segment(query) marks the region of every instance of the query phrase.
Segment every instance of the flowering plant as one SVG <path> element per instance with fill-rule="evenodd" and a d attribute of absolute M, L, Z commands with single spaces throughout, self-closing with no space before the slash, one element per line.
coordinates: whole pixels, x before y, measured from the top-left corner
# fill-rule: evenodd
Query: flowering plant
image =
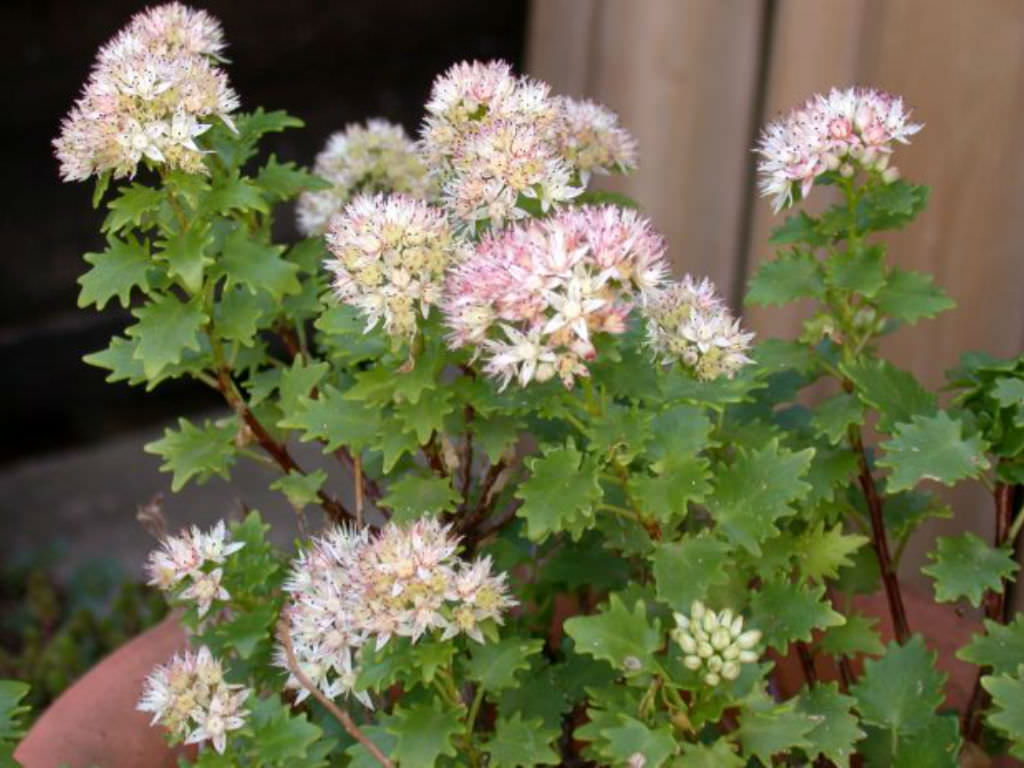
<path fill-rule="evenodd" d="M 879 337 L 953 306 L 929 276 L 890 266 L 875 233 L 905 226 L 924 208 L 928 189 L 898 179 L 893 150 L 919 130 L 899 98 L 857 87 L 820 96 L 766 128 L 758 147 L 763 191 L 780 211 L 825 185 L 841 200 L 818 216 L 798 212 L 774 233 L 781 252 L 754 275 L 747 301 L 770 305 L 811 298 L 818 307 L 798 340 L 753 340 L 706 279 L 670 279 L 664 243 L 632 202 L 588 188 L 594 174 L 626 172 L 638 162 L 635 143 L 604 106 L 562 98 L 499 62 L 458 64 L 436 79 L 417 141 L 379 119 L 332 136 L 311 172 L 257 152 L 261 135 L 302 125 L 282 112 L 240 112 L 223 67 L 221 26 L 206 13 L 173 4 L 144 11 L 106 47 L 55 145 L 65 179 L 97 178 L 96 205 L 107 196 L 106 251 L 88 255 L 79 304 L 129 307 L 136 321 L 87 361 L 136 386 L 189 376 L 222 393 L 231 415 L 197 424 L 183 420 L 146 449 L 163 457 L 174 488 L 228 473 L 241 456 L 276 467 L 272 485 L 295 510 L 301 538 L 290 556 L 269 546 L 261 516 L 166 538 L 148 563 L 151 581 L 181 607 L 194 648 L 153 671 L 138 704 L 176 740 L 201 744 L 196 765 L 611 765 L 646 766 L 841 765 L 954 765 L 966 744 L 1024 756 L 1024 620 L 1011 617 L 1005 593 L 1017 570 L 1011 551 L 1023 525 L 1016 492 L 1024 476 L 1024 361 L 967 355 L 951 382 L 957 394 L 946 409 L 909 374 L 878 356 Z M 921 481 L 986 483 L 996 500 L 996 545 L 970 534 L 940 539 L 928 567 L 937 600 L 985 605 L 986 627 L 958 655 L 984 671 L 963 721 L 944 708 L 944 675 L 906 615 L 895 565 L 922 520 L 952 513 Z M 326 470 L 303 471 L 288 448 L 293 439 L 319 442 L 352 485 L 343 497 L 331 492 Z M 896 638 L 883 645 L 876 619 L 850 609 L 850 595 L 876 591 L 882 583 Z M 273 240 L 274 209 L 295 197 L 303 240 L 285 246 Z M 777 677 L 788 653 L 802 662 L 806 684 L 787 691 Z M 811 409 L 797 395 L 820 381 L 833 395 Z M 865 442 L 867 423 L 881 436 L 873 450 Z"/>

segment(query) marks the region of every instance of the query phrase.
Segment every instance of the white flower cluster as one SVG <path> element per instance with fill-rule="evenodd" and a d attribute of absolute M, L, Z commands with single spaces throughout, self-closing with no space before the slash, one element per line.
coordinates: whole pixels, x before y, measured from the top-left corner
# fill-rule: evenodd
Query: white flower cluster
<path fill-rule="evenodd" d="M 590 375 L 585 363 L 595 358 L 596 350 L 591 337 L 593 333 L 623 333 L 626 328 L 626 317 L 635 302 L 645 303 L 649 294 L 663 281 L 668 269 L 664 256 L 665 244 L 646 220 L 633 211 L 610 207 L 580 207 L 487 236 L 477 246 L 474 254 L 450 271 L 443 306 L 452 348 L 469 345 L 486 355 L 485 372 L 498 379 L 502 388 L 515 378 L 524 387 L 532 380 L 545 381 L 557 375 L 569 389 L 577 377 Z"/>
<path fill-rule="evenodd" d="M 689 617 L 677 612 L 673 614 L 677 626 L 670 634 L 684 652 L 684 666 L 694 671 L 706 670 L 703 679 L 708 686 L 716 686 L 723 680 L 735 680 L 740 674 L 742 664 L 757 662 L 759 655 L 755 649 L 761 639 L 761 632 L 757 630 L 743 631 L 744 618 L 728 609 L 717 613 L 709 609 L 700 601 L 694 601 Z"/>
<path fill-rule="evenodd" d="M 765 127 L 756 148 L 761 157 L 758 167 L 761 195 L 772 197 L 775 213 L 794 202 L 794 188 L 798 187 L 802 198 L 808 195 L 817 177 L 828 171 L 837 171 L 846 176 L 852 176 L 858 168 L 879 174 L 886 183 L 898 178 L 898 171 L 890 162 L 894 142 L 905 144 L 923 126 L 909 122 L 910 114 L 900 97 L 868 88 L 853 87 L 843 90 L 833 88 L 827 96 L 815 95 L 800 107 Z"/>
<path fill-rule="evenodd" d="M 217 752 L 223 753 L 226 745 L 227 732 L 243 728 L 248 711 L 243 707 L 251 691 L 241 685 L 227 683 L 224 679 L 221 664 L 204 645 L 195 653 L 187 652 L 182 656 L 175 655 L 166 665 L 157 666 L 145 680 L 142 696 L 137 704 L 137 710 L 153 713 L 151 725 L 160 724 L 189 745 L 209 740 Z"/>
<path fill-rule="evenodd" d="M 383 330 L 394 337 L 411 338 L 417 333 L 417 314 L 427 317 L 431 306 L 440 301 L 445 271 L 459 247 L 443 212 L 420 201 L 404 196 L 360 195 L 330 220 L 325 241 L 332 256 L 325 265 L 334 275 L 334 291 L 340 300 L 357 308 L 367 317 L 367 331 L 383 321 Z"/>
<path fill-rule="evenodd" d="M 441 182 L 443 202 L 463 229 L 474 235 L 482 222 L 496 229 L 511 221 L 526 218 L 529 214 L 521 204 L 524 199 L 534 199 L 544 212 L 579 195 L 591 173 L 630 169 L 635 163 L 635 143 L 619 126 L 615 114 L 592 103 L 553 97 L 547 84 L 514 76 L 508 63 L 494 61 L 456 64 L 434 82 L 419 143 L 427 162 Z"/>
<path fill-rule="evenodd" d="M 173 3 L 143 10 L 100 51 L 93 70 L 78 101 L 63 122 L 61 134 L 54 142 L 64 181 L 82 180 L 111 171 L 114 178 L 133 176 L 143 158 L 163 166 L 191 173 L 204 173 L 202 154 L 194 139 L 211 127 L 210 118 L 216 116 L 231 126 L 230 113 L 238 108 L 238 99 L 217 61 L 224 44 L 220 23 L 206 13 Z"/>
<path fill-rule="evenodd" d="M 330 136 L 324 149 L 316 156 L 313 172 L 332 184 L 333 188 L 306 192 L 299 196 L 296 208 L 298 227 L 306 236 L 323 235 L 330 219 L 358 194 L 397 193 L 420 199 L 433 197 L 433 186 L 414 142 L 407 136 L 403 127 L 381 119 L 371 119 L 364 125 L 353 124 Z"/>
<path fill-rule="evenodd" d="M 752 362 L 746 353 L 750 347 L 754 334 L 742 330 L 738 319 L 733 317 L 724 303 L 716 294 L 713 284 L 705 278 L 698 282 L 688 275 L 680 281 L 670 283 L 653 293 L 645 311 L 647 322 L 647 344 L 663 362 L 669 364 L 679 361 L 700 380 L 711 380 L 721 376 L 732 378 L 740 368 Z"/>
<path fill-rule="evenodd" d="M 371 644 L 379 650 L 394 636 L 410 638 L 414 643 L 427 633 L 438 631 L 442 640 L 464 634 L 483 644 L 482 625 L 488 622 L 503 623 L 502 612 L 516 604 L 508 592 L 505 574 L 493 575 L 489 556 L 467 563 L 455 557 L 458 540 L 451 535 L 450 527 L 430 519 L 421 519 L 407 526 L 389 524 L 376 536 L 363 529 L 335 528 L 317 539 L 294 561 L 285 589 L 291 596 L 283 612 L 296 662 L 304 674 L 330 699 L 350 692 L 368 708 L 373 705 L 367 692 L 355 690 L 359 648 Z M 309 695 L 293 674 L 285 685 L 298 690 L 298 701 Z M 278 663 L 287 669 L 287 654 L 279 647 Z"/>
<path fill-rule="evenodd" d="M 208 567 L 222 564 L 226 558 L 243 547 L 244 542 L 232 542 L 222 519 L 209 532 L 204 533 L 195 526 L 183 531 L 177 536 L 168 536 L 161 543 L 161 548 L 150 552 L 146 565 L 148 584 L 155 586 L 165 592 L 175 592 L 178 599 L 195 601 L 200 619 L 208 612 L 214 599 L 224 601 L 231 599 L 228 592 L 221 584 L 223 572 L 219 567 Z"/>

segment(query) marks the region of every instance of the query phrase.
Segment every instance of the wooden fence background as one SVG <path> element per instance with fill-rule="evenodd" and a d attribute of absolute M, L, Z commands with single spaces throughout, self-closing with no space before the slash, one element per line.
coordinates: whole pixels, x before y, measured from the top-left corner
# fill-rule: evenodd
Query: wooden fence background
<path fill-rule="evenodd" d="M 753 268 L 773 255 L 766 238 L 776 223 L 767 200 L 756 197 L 753 146 L 760 125 L 831 85 L 864 84 L 901 94 L 926 127 L 894 159 L 906 178 L 932 186 L 931 204 L 917 223 L 890 238 L 892 260 L 902 266 L 930 272 L 958 303 L 958 309 L 897 333 L 887 341 L 883 351 L 934 388 L 964 350 L 979 349 L 1001 357 L 1019 354 L 1024 346 L 1024 285 L 1019 272 L 1024 246 L 1024 0 L 532 0 L 526 70 L 567 95 L 591 97 L 612 107 L 639 141 L 641 166 L 634 175 L 607 184 L 634 197 L 667 237 L 675 270 L 709 276 L 738 307 Z M 914 577 L 934 534 L 970 527 L 991 536 L 991 503 L 985 494 L 968 489 L 951 497 L 959 510 L 956 522 L 937 522 L 915 539 L 905 563 L 907 577 Z M 792 336 L 799 328 L 805 308 L 755 308 L 745 311 L 746 323 L 763 336 Z"/>

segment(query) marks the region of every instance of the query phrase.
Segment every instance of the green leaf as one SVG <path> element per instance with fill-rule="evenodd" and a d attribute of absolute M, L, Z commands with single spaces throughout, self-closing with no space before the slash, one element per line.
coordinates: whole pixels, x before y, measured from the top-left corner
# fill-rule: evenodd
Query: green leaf
<path fill-rule="evenodd" d="M 653 671 L 657 668 L 652 655 L 662 646 L 660 621 L 655 620 L 653 628 L 648 624 L 646 608 L 642 601 L 637 601 L 631 613 L 616 594 L 611 594 L 607 610 L 593 616 L 578 616 L 568 619 L 564 624 L 565 632 L 576 642 L 576 652 L 589 655 L 597 659 L 610 662 L 616 670 L 636 671 L 640 669 Z"/>
<path fill-rule="evenodd" d="M 482 746 L 490 755 L 489 767 L 498 768 L 528 768 L 538 765 L 559 765 L 562 757 L 551 747 L 561 733 L 560 729 L 546 727 L 540 719 L 523 720 L 521 715 L 517 713 L 509 717 L 499 717 L 496 722 L 494 736 Z"/>
<path fill-rule="evenodd" d="M 158 245 L 161 249 L 154 256 L 167 264 L 168 274 L 172 277 L 180 278 L 186 290 L 192 294 L 199 293 L 202 288 L 204 271 L 206 267 L 213 263 L 213 259 L 204 252 L 214 242 L 208 224 L 199 224 L 161 241 Z"/>
<path fill-rule="evenodd" d="M 385 755 L 391 755 L 397 743 L 397 737 L 381 726 L 373 725 L 361 725 L 361 729 L 366 737 Z M 380 768 L 380 764 L 361 743 L 356 742 L 346 749 L 345 753 L 349 758 L 348 768 Z"/>
<path fill-rule="evenodd" d="M 241 286 L 235 286 L 223 292 L 219 302 L 215 305 L 215 317 L 214 329 L 219 338 L 229 341 L 236 341 L 245 347 L 251 348 L 255 345 L 260 328 L 269 318 L 274 307 L 272 302 L 266 294 L 252 294 Z"/>
<path fill-rule="evenodd" d="M 279 302 L 285 295 L 301 293 L 301 285 L 297 277 L 299 266 L 282 258 L 283 247 L 268 245 L 249 238 L 243 229 L 236 229 L 225 241 L 223 254 L 217 269 L 226 276 L 226 285 L 244 285 L 253 293 L 264 291 Z"/>
<path fill-rule="evenodd" d="M 164 194 L 162 190 L 150 188 L 140 183 L 135 183 L 127 187 L 121 187 L 119 196 L 108 202 L 109 212 L 101 228 L 104 233 L 117 234 L 129 226 L 142 227 L 144 221 L 157 212 L 163 200 Z"/>
<path fill-rule="evenodd" d="M 421 703 L 407 709 L 396 706 L 394 715 L 389 718 L 385 727 L 387 731 L 397 737 L 397 742 L 390 756 L 404 768 L 434 768 L 439 756 L 455 757 L 457 753 L 452 739 L 463 732 L 462 724 L 454 713 L 441 711 L 435 704 Z"/>
<path fill-rule="evenodd" d="M 110 299 L 116 296 L 121 306 L 128 308 L 133 287 L 147 292 L 151 286 L 149 274 L 152 266 L 147 245 L 130 236 L 125 240 L 109 237 L 106 251 L 99 253 L 85 253 L 83 259 L 92 266 L 90 270 L 78 278 L 78 282 L 81 287 L 77 304 L 80 309 L 93 304 L 101 311 Z"/>
<path fill-rule="evenodd" d="M 858 727 L 857 717 L 850 711 L 856 704 L 856 699 L 840 694 L 837 683 L 822 683 L 802 692 L 798 700 L 797 709 L 810 717 L 816 724 L 813 730 L 807 736 L 813 747 L 810 751 L 811 756 L 822 755 L 840 766 L 849 766 L 850 758 L 855 752 L 854 744 L 864 737 L 865 733 Z"/>
<path fill-rule="evenodd" d="M 688 536 L 676 543 L 659 543 L 651 557 L 658 598 L 675 610 L 687 611 L 693 601 L 706 599 L 708 590 L 715 585 L 728 583 L 727 560 L 733 548 L 710 534 L 703 534 L 695 537 Z"/>
<path fill-rule="evenodd" d="M 858 227 L 862 230 L 873 230 L 900 229 L 915 218 L 924 208 L 929 197 L 929 187 L 922 185 L 915 185 L 902 180 L 898 180 L 889 184 L 877 185 L 868 188 L 868 195 L 861 200 L 858 209 Z"/>
<path fill-rule="evenodd" d="M 785 581 L 776 581 L 764 585 L 754 593 L 751 602 L 751 625 L 764 633 L 764 643 L 785 655 L 790 641 L 801 641 L 810 642 L 813 638 L 812 631 L 842 625 L 845 621 L 842 615 L 835 611 L 827 600 L 823 600 L 825 589 L 824 585 L 812 586 L 802 586 Z"/>
<path fill-rule="evenodd" d="M 164 461 L 160 470 L 173 473 L 171 487 L 174 492 L 179 491 L 190 479 L 195 478 L 199 485 L 216 475 L 228 480 L 236 454 L 235 440 L 236 426 L 233 419 L 212 423 L 205 419 L 202 426 L 198 428 L 184 418 L 179 418 L 177 430 L 166 428 L 163 438 L 144 445 L 144 451 L 163 457 Z"/>
<path fill-rule="evenodd" d="M 978 434 L 965 439 L 963 435 L 963 423 L 958 419 L 951 419 L 946 412 L 941 411 L 932 416 L 914 416 L 910 422 L 897 425 L 891 439 L 881 445 L 886 454 L 877 461 L 878 465 L 892 470 L 886 481 L 887 492 L 907 491 L 924 479 L 930 479 L 951 486 L 964 479 L 978 476 L 991 466 L 985 455 L 987 446 Z"/>
<path fill-rule="evenodd" d="M 1024 380 L 1016 377 L 1002 377 L 997 379 L 992 389 L 992 396 L 999 404 L 1002 408 L 1019 407 L 1024 406 Z"/>
<path fill-rule="evenodd" d="M 654 728 L 650 728 L 642 722 L 622 713 L 615 713 L 613 716 L 617 724 L 600 728 L 600 733 L 604 740 L 598 749 L 599 753 L 610 760 L 612 765 L 633 765 L 637 755 L 644 759 L 643 766 L 654 768 L 663 765 L 676 751 L 676 744 L 671 726 L 667 724 Z"/>
<path fill-rule="evenodd" d="M 249 659 L 262 643 L 269 650 L 272 635 L 271 629 L 278 616 L 278 605 L 272 602 L 247 609 L 243 612 L 234 613 L 230 619 L 222 621 L 216 625 L 214 632 L 221 647 L 236 652 L 241 659 Z"/>
<path fill-rule="evenodd" d="M 395 405 L 394 414 L 403 426 L 403 430 L 415 433 L 419 444 L 426 444 L 433 433 L 443 429 L 445 416 L 454 411 L 456 405 L 452 402 L 453 394 L 450 388 L 424 390 L 415 402 L 403 401 Z"/>
<path fill-rule="evenodd" d="M 283 411 L 287 412 L 299 407 L 300 399 L 313 397 L 313 391 L 329 372 L 330 368 L 329 364 L 325 362 L 307 364 L 303 356 L 296 356 L 289 368 L 283 368 L 279 383 L 280 404 Z"/>
<path fill-rule="evenodd" d="M 826 446 L 817 446 L 806 480 L 812 485 L 812 490 L 805 500 L 806 505 L 812 508 L 824 502 L 834 501 L 837 491 L 846 489 L 859 471 L 857 456 L 850 450 L 843 447 Z"/>
<path fill-rule="evenodd" d="M 985 634 L 975 635 L 970 643 L 957 651 L 957 658 L 979 666 L 990 666 L 994 675 L 1014 674 L 1024 658 L 1024 613 L 1018 613 L 1013 622 L 1006 625 L 987 619 L 984 620 Z"/>
<path fill-rule="evenodd" d="M 320 388 L 318 397 L 314 399 L 299 397 L 295 412 L 288 414 L 278 423 L 283 428 L 303 430 L 301 441 L 321 440 L 324 444 L 323 453 L 330 453 L 342 446 L 348 446 L 357 452 L 372 446 L 376 439 L 379 425 L 379 414 L 375 411 L 369 411 L 360 404 L 345 400 L 342 393 L 331 385 L 327 384 Z"/>
<path fill-rule="evenodd" d="M 927 649 L 920 635 L 914 635 L 904 646 L 892 642 L 882 658 L 865 660 L 863 674 L 851 690 L 858 702 L 858 708 L 863 722 L 890 729 L 899 735 L 920 730 L 928 726 L 934 713 L 944 700 L 943 688 L 946 676 L 935 669 L 936 654 Z"/>
<path fill-rule="evenodd" d="M 30 708 L 20 702 L 28 695 L 30 688 L 28 684 L 20 681 L 12 680 L 0 680 L 0 768 L 15 768 L 21 763 L 16 763 L 13 758 L 13 752 L 24 733 L 23 721 Z"/>
<path fill-rule="evenodd" d="M 930 318 L 955 307 L 956 303 L 945 291 L 934 284 L 933 275 L 893 268 L 888 276 L 885 285 L 880 289 L 875 297 L 875 302 L 882 313 L 899 320 L 913 324 L 922 318 Z"/>
<path fill-rule="evenodd" d="M 782 245 L 794 243 L 804 243 L 814 246 L 819 246 L 827 243 L 827 239 L 817 232 L 816 221 L 803 211 L 799 211 L 796 215 L 788 216 L 783 224 L 775 229 L 768 242 L 775 245 Z"/>
<path fill-rule="evenodd" d="M 747 761 L 737 755 L 735 746 L 725 738 L 719 738 L 710 744 L 698 743 L 683 743 L 682 748 L 682 757 L 678 758 L 670 763 L 670 768 L 742 768 L 747 765 Z"/>
<path fill-rule="evenodd" d="M 709 462 L 701 457 L 678 456 L 659 462 L 662 472 L 654 477 L 639 473 L 632 474 L 627 484 L 628 495 L 636 504 L 641 514 L 652 517 L 667 525 L 679 522 L 686 517 L 689 503 L 702 503 L 711 489 L 710 482 Z"/>
<path fill-rule="evenodd" d="M 434 475 L 420 476 L 410 472 L 402 475 L 397 481 L 389 483 L 387 492 L 380 502 L 381 506 L 391 509 L 398 520 L 414 520 L 426 514 L 435 515 L 454 510 L 461 498 L 452 487 L 450 479 Z"/>
<path fill-rule="evenodd" d="M 263 764 L 272 765 L 279 763 L 290 766 L 305 758 L 309 749 L 324 734 L 319 726 L 309 722 L 305 714 L 294 713 L 275 696 L 267 699 L 260 699 L 252 709 L 251 726 L 253 733 L 253 748 Z"/>
<path fill-rule="evenodd" d="M 824 286 L 821 277 L 821 265 L 808 251 L 796 250 L 779 256 L 775 261 L 762 263 L 750 281 L 746 298 L 746 303 L 765 305 L 783 305 L 801 298 L 823 296 Z"/>
<path fill-rule="evenodd" d="M 935 715 L 930 718 L 926 726 L 910 734 L 898 734 L 890 730 L 866 726 L 867 738 L 860 743 L 859 750 L 867 766 L 879 766 L 891 768 L 958 768 L 961 739 L 959 731 L 959 718 L 953 713 L 945 715 Z"/>
<path fill-rule="evenodd" d="M 815 717 L 797 709 L 797 699 L 774 705 L 763 693 L 757 693 L 750 706 L 744 706 L 736 736 L 741 743 L 745 756 L 755 756 L 767 765 L 772 765 L 772 755 L 794 749 L 810 749 L 813 745 L 808 739 L 809 734 L 819 725 Z"/>
<path fill-rule="evenodd" d="M 475 645 L 471 648 L 471 658 L 467 665 L 467 673 L 469 678 L 479 683 L 487 691 L 492 693 L 517 685 L 516 672 L 530 668 L 530 658 L 539 653 L 545 642 L 541 639 L 530 639 L 519 637 L 506 637 L 495 643 Z"/>
<path fill-rule="evenodd" d="M 146 379 L 156 379 L 168 367 L 180 363 L 187 350 L 200 351 L 199 333 L 208 319 L 197 298 L 187 303 L 183 303 L 173 296 L 164 296 L 132 311 L 138 322 L 127 329 L 127 334 L 137 342 L 132 357 L 141 361 Z"/>
<path fill-rule="evenodd" d="M 795 453 L 780 447 L 777 439 L 772 439 L 762 449 L 752 452 L 739 448 L 733 464 L 718 471 L 716 492 L 707 500 L 707 506 L 717 526 L 734 542 L 757 557 L 762 552 L 759 544 L 779 534 L 775 521 L 795 513 L 790 504 L 804 498 L 812 487 L 801 479 L 808 471 L 815 450 L 809 448 Z"/>
<path fill-rule="evenodd" d="M 256 185 L 262 190 L 265 197 L 271 202 L 279 202 L 293 198 L 300 192 L 307 190 L 319 190 L 332 188 L 332 184 L 299 167 L 294 162 L 279 163 L 275 155 L 271 153 L 266 164 L 259 172 L 255 180 Z"/>
<path fill-rule="evenodd" d="M 931 518 L 951 518 L 953 514 L 952 509 L 940 499 L 934 495 L 917 491 L 908 491 L 887 495 L 883 511 L 887 530 L 894 539 L 901 539 L 909 535 L 925 520 Z"/>
<path fill-rule="evenodd" d="M 535 542 L 542 542 L 550 535 L 566 530 L 575 541 L 580 538 L 584 530 L 593 524 L 595 507 L 603 497 L 598 478 L 599 466 L 593 457 L 582 455 L 571 442 L 564 446 L 548 447 L 541 457 L 532 457 L 525 461 L 532 475 L 518 487 L 515 496 L 524 502 L 517 512 L 517 516 L 526 520 L 528 538 Z"/>
<path fill-rule="evenodd" d="M 145 375 L 142 364 L 134 355 L 137 346 L 137 342 L 113 335 L 109 346 L 103 350 L 85 355 L 82 360 L 90 365 L 108 370 L 110 374 L 104 379 L 109 383 L 120 381 L 126 381 L 133 386 L 146 381 Z"/>
<path fill-rule="evenodd" d="M 482 449 L 492 463 L 496 463 L 506 450 L 518 441 L 520 433 L 524 427 L 523 423 L 519 418 L 494 414 L 474 420 L 469 426 L 472 432 L 475 445 Z"/>
<path fill-rule="evenodd" d="M 878 429 L 890 434 L 897 423 L 909 421 L 915 415 L 930 415 L 936 412 L 935 396 L 924 389 L 910 373 L 896 368 L 884 359 L 840 365 L 840 371 L 854 383 L 857 396 L 867 405 L 879 413 Z"/>
<path fill-rule="evenodd" d="M 327 474 L 322 468 L 307 474 L 292 470 L 286 475 L 280 477 L 270 485 L 270 489 L 279 491 L 284 494 L 293 507 L 300 509 L 317 503 L 318 493 L 327 480 Z"/>
<path fill-rule="evenodd" d="M 858 293 L 868 298 L 875 296 L 886 283 L 886 273 L 884 257 L 885 253 L 884 247 L 880 245 L 857 245 L 836 254 L 827 264 L 833 286 L 843 292 Z"/>
<path fill-rule="evenodd" d="M 860 534 L 843 534 L 843 524 L 839 523 L 830 529 L 826 529 L 824 521 L 819 521 L 815 527 L 806 530 L 797 541 L 796 554 L 800 571 L 803 578 L 812 581 L 822 582 L 836 577 L 840 568 L 853 565 L 853 561 L 850 556 L 871 539 Z"/>
<path fill-rule="evenodd" d="M 987 716 L 986 720 L 989 725 L 1003 732 L 1014 743 L 1009 752 L 1017 758 L 1024 759 L 1024 664 L 1022 664 L 1015 676 L 1005 675 L 982 677 L 981 684 L 991 696 L 996 709 Z"/>
<path fill-rule="evenodd" d="M 1012 552 L 1008 549 L 992 547 L 969 531 L 960 536 L 938 537 L 936 550 L 929 554 L 932 563 L 922 568 L 922 572 L 934 578 L 937 602 L 951 602 L 965 597 L 973 606 L 979 606 L 986 590 L 992 590 L 1000 594 L 1003 589 L 1002 580 L 1010 578 L 1020 567 L 1015 561 Z"/>
<path fill-rule="evenodd" d="M 845 655 L 851 657 L 860 654 L 881 655 L 885 650 L 877 630 L 878 618 L 853 613 L 845 614 L 846 623 L 841 625 L 832 627 L 826 631 L 819 644 L 822 651 L 835 656 Z"/>
<path fill-rule="evenodd" d="M 652 436 L 646 452 L 652 463 L 652 468 L 658 471 L 664 461 L 670 459 L 694 456 L 707 447 L 712 425 L 703 408 L 686 404 L 680 404 L 658 413 L 651 427 Z"/>
<path fill-rule="evenodd" d="M 269 207 L 263 197 L 260 188 L 248 178 L 237 176 L 223 178 L 207 193 L 202 202 L 201 207 L 204 213 L 211 214 L 227 214 L 234 210 L 242 212 L 255 211 L 262 213 L 269 213 Z"/>
<path fill-rule="evenodd" d="M 864 422 L 864 408 L 860 401 L 854 394 L 843 393 L 827 400 L 814 409 L 811 426 L 831 444 L 834 445 L 846 440 L 848 428 L 853 425 L 861 426 Z"/>

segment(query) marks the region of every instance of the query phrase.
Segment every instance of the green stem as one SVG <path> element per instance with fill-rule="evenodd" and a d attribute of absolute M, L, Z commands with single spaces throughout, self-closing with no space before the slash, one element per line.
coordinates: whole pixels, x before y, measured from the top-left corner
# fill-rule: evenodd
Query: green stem
<path fill-rule="evenodd" d="M 475 723 L 484 698 L 484 686 L 482 684 L 478 685 L 466 719 L 467 730 L 470 734 L 473 732 Z"/>
<path fill-rule="evenodd" d="M 636 522 L 640 522 L 639 516 L 633 510 L 616 505 L 603 503 L 598 505 L 598 509 L 608 511 L 619 516 Z"/>

